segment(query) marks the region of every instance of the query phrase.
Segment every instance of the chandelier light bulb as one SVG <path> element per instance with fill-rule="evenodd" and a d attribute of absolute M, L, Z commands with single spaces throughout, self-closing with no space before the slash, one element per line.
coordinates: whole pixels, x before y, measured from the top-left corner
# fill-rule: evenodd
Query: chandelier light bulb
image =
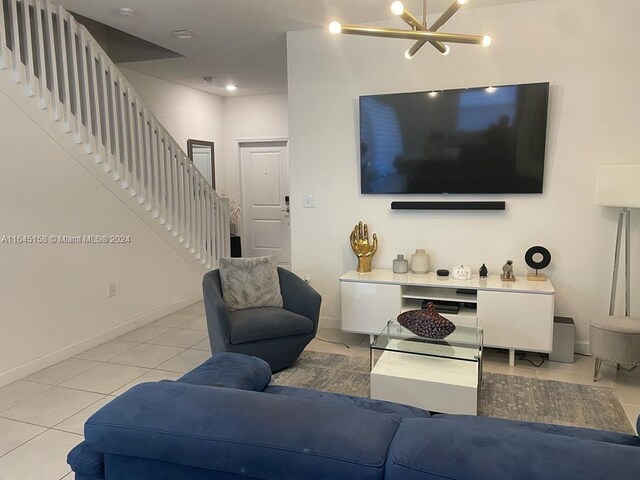
<path fill-rule="evenodd" d="M 334 35 L 340 34 L 342 30 L 342 26 L 339 22 L 335 21 L 334 21 L 329 24 L 329 32 Z"/>
<path fill-rule="evenodd" d="M 444 56 L 450 55 L 449 54 L 451 50 L 450 46 L 449 45 L 445 45 L 445 50 L 446 51 L 442 52 L 443 57 Z"/>
<path fill-rule="evenodd" d="M 487 47 L 491 45 L 492 41 L 492 39 L 490 36 L 486 35 L 484 37 L 483 35 L 482 45 L 483 47 Z"/>
<path fill-rule="evenodd" d="M 399 16 L 403 14 L 404 12 L 404 7 L 402 2 L 400 1 L 396 1 L 391 4 L 391 12 L 395 15 Z"/>
<path fill-rule="evenodd" d="M 408 51 L 405 51 L 404 56 L 407 60 L 411 60 L 413 57 L 410 50 L 406 50 Z"/>
<path fill-rule="evenodd" d="M 468 0 L 457 0 L 457 3 L 462 6 L 463 5 L 465 5 L 466 4 Z"/>

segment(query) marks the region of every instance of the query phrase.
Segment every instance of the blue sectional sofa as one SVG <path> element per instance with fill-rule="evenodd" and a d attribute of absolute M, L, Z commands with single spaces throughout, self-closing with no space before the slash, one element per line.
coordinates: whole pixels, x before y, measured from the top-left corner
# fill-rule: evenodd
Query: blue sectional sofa
<path fill-rule="evenodd" d="M 279 386 L 270 386 L 271 374 L 268 364 L 258 358 L 234 353 L 220 353 L 178 380 L 142 384 L 134 387 L 99 410 L 85 423 L 85 440 L 68 454 L 68 461 L 79 480 L 238 480 L 242 479 L 285 480 L 416 480 L 439 479 L 471 480 L 496 479 L 640 479 L 640 437 L 587 429 L 501 420 L 492 418 L 433 414 L 413 407 L 381 401 Z"/>

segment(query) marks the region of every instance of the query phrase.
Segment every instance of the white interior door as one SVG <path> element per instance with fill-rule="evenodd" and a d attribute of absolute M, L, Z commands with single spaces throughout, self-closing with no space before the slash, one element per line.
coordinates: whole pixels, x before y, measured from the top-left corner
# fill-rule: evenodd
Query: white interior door
<path fill-rule="evenodd" d="M 240 144 L 243 216 L 242 251 L 244 257 L 251 257 L 273 255 L 278 257 L 279 264 L 287 266 L 291 261 L 291 244 L 289 202 L 289 175 L 288 152 L 286 142 Z"/>

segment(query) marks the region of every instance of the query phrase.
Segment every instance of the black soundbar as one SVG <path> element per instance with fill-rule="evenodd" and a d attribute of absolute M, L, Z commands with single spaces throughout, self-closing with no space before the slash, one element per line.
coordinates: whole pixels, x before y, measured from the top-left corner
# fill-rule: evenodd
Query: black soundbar
<path fill-rule="evenodd" d="M 433 201 L 429 202 L 411 201 L 395 201 L 391 203 L 391 210 L 506 210 L 506 203 L 503 201 L 474 201 L 452 202 Z"/>

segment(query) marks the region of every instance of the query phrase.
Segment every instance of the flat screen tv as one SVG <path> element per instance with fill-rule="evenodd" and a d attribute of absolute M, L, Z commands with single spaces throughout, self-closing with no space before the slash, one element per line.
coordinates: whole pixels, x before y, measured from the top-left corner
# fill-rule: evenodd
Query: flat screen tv
<path fill-rule="evenodd" d="M 360 96 L 360 141 L 361 193 L 366 194 L 485 194 L 542 193 L 546 141 L 549 83 L 530 84 L 438 91 L 364 96 Z"/>

